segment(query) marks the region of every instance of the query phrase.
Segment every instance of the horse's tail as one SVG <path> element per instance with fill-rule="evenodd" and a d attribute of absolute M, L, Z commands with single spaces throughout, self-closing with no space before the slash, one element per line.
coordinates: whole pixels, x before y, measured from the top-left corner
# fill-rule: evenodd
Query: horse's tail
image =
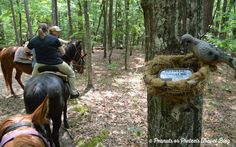
<path fill-rule="evenodd" d="M 48 105 L 49 101 L 48 94 L 44 99 L 43 101 L 31 115 L 33 124 L 39 124 L 37 125 L 47 124 L 48 122 L 47 115 L 48 117 Z"/>
<path fill-rule="evenodd" d="M 9 81 L 7 80 L 7 72 L 6 72 L 6 68 L 3 63 L 1 62 L 1 68 L 2 68 L 3 77 L 4 77 L 5 83 L 7 88 L 9 88 L 10 84 Z M 1 57 L 0 58 L 1 59 Z M 1 61 L 1 60 L 0 61 Z"/>

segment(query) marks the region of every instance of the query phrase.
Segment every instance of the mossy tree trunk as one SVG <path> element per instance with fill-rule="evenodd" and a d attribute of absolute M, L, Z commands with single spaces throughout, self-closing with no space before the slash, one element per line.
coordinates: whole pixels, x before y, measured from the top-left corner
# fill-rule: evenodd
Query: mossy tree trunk
<path fill-rule="evenodd" d="M 153 59 L 154 56 L 162 54 L 180 54 L 180 45 L 179 40 L 182 35 L 186 33 L 190 33 L 194 36 L 199 37 L 198 35 L 202 33 L 202 14 L 200 13 L 202 10 L 202 0 L 195 0 L 191 1 L 183 0 L 141 0 L 141 4 L 144 14 L 145 34 L 145 43 L 146 61 Z M 166 101 L 164 97 L 163 98 L 156 96 L 150 95 L 148 94 L 148 141 L 148 146 L 162 147 L 177 146 L 200 146 L 200 143 L 183 143 L 191 139 L 200 140 L 201 136 L 202 114 L 202 93 L 198 93 L 200 95 L 194 98 L 192 103 L 187 105 L 185 104 L 178 104 L 171 102 Z M 161 143 L 161 141 L 173 141 L 172 144 L 165 143 Z M 175 116 L 176 112 L 179 116 L 177 117 Z M 177 143 L 173 143 L 176 138 Z"/>

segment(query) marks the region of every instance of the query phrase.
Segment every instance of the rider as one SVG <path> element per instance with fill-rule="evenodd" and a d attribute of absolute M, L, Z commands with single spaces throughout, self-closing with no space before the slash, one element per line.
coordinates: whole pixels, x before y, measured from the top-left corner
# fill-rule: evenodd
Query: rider
<path fill-rule="evenodd" d="M 65 45 L 69 43 L 69 41 L 64 40 L 60 38 L 59 38 L 61 31 L 61 29 L 57 26 L 53 26 L 49 28 L 49 33 L 54 36 L 56 36 L 59 40 L 61 44 L 65 44 Z"/>
<path fill-rule="evenodd" d="M 69 85 L 70 83 L 71 99 L 79 97 L 79 93 L 75 87 L 75 74 L 71 67 L 61 59 L 61 54 L 62 56 L 65 52 L 64 48 L 61 47 L 61 44 L 57 37 L 56 37 L 52 35 L 48 34 L 48 27 L 46 23 L 40 23 L 38 29 L 38 36 L 34 37 L 31 41 L 30 39 L 28 46 L 24 48 L 25 52 L 30 52 L 28 51 L 34 48 L 35 50 L 37 63 L 35 64 L 33 69 L 32 76 L 36 76 L 39 74 L 38 69 L 39 67 L 48 65 L 58 67 L 59 71 L 67 75 L 68 77 Z"/>

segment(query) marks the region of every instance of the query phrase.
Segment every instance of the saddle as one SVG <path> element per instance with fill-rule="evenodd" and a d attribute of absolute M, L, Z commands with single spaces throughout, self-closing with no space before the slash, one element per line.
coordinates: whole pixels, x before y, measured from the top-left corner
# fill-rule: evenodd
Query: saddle
<path fill-rule="evenodd" d="M 61 78 L 62 78 L 63 81 L 68 82 L 68 78 L 67 75 L 64 74 L 60 72 L 58 68 L 54 66 L 48 66 L 50 65 L 46 66 L 42 66 L 38 68 L 38 71 L 40 74 L 47 73 L 53 74 Z"/>
<path fill-rule="evenodd" d="M 24 48 L 25 47 L 19 47 L 16 51 L 14 57 L 14 61 L 15 63 L 28 64 L 32 64 L 32 60 L 31 56 L 25 53 Z"/>

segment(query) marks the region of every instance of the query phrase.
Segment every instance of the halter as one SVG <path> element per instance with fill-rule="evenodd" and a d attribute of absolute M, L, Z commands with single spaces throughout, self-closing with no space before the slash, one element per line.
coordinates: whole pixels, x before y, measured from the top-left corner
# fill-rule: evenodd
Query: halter
<path fill-rule="evenodd" d="M 33 128 L 32 127 L 33 124 L 28 122 L 22 122 L 20 123 L 15 123 L 7 128 L 8 129 L 5 129 L 0 137 L 0 147 L 2 147 L 7 143 L 14 139 L 16 136 L 23 135 L 29 135 L 36 136 L 43 140 L 44 143 L 46 147 L 50 147 L 50 145 L 48 141 L 37 131 Z M 31 127 L 26 129 L 20 131 L 16 131 L 17 128 L 24 127 L 22 126 L 26 126 Z M 14 131 L 13 133 L 7 134 L 8 133 L 12 131 Z"/>

